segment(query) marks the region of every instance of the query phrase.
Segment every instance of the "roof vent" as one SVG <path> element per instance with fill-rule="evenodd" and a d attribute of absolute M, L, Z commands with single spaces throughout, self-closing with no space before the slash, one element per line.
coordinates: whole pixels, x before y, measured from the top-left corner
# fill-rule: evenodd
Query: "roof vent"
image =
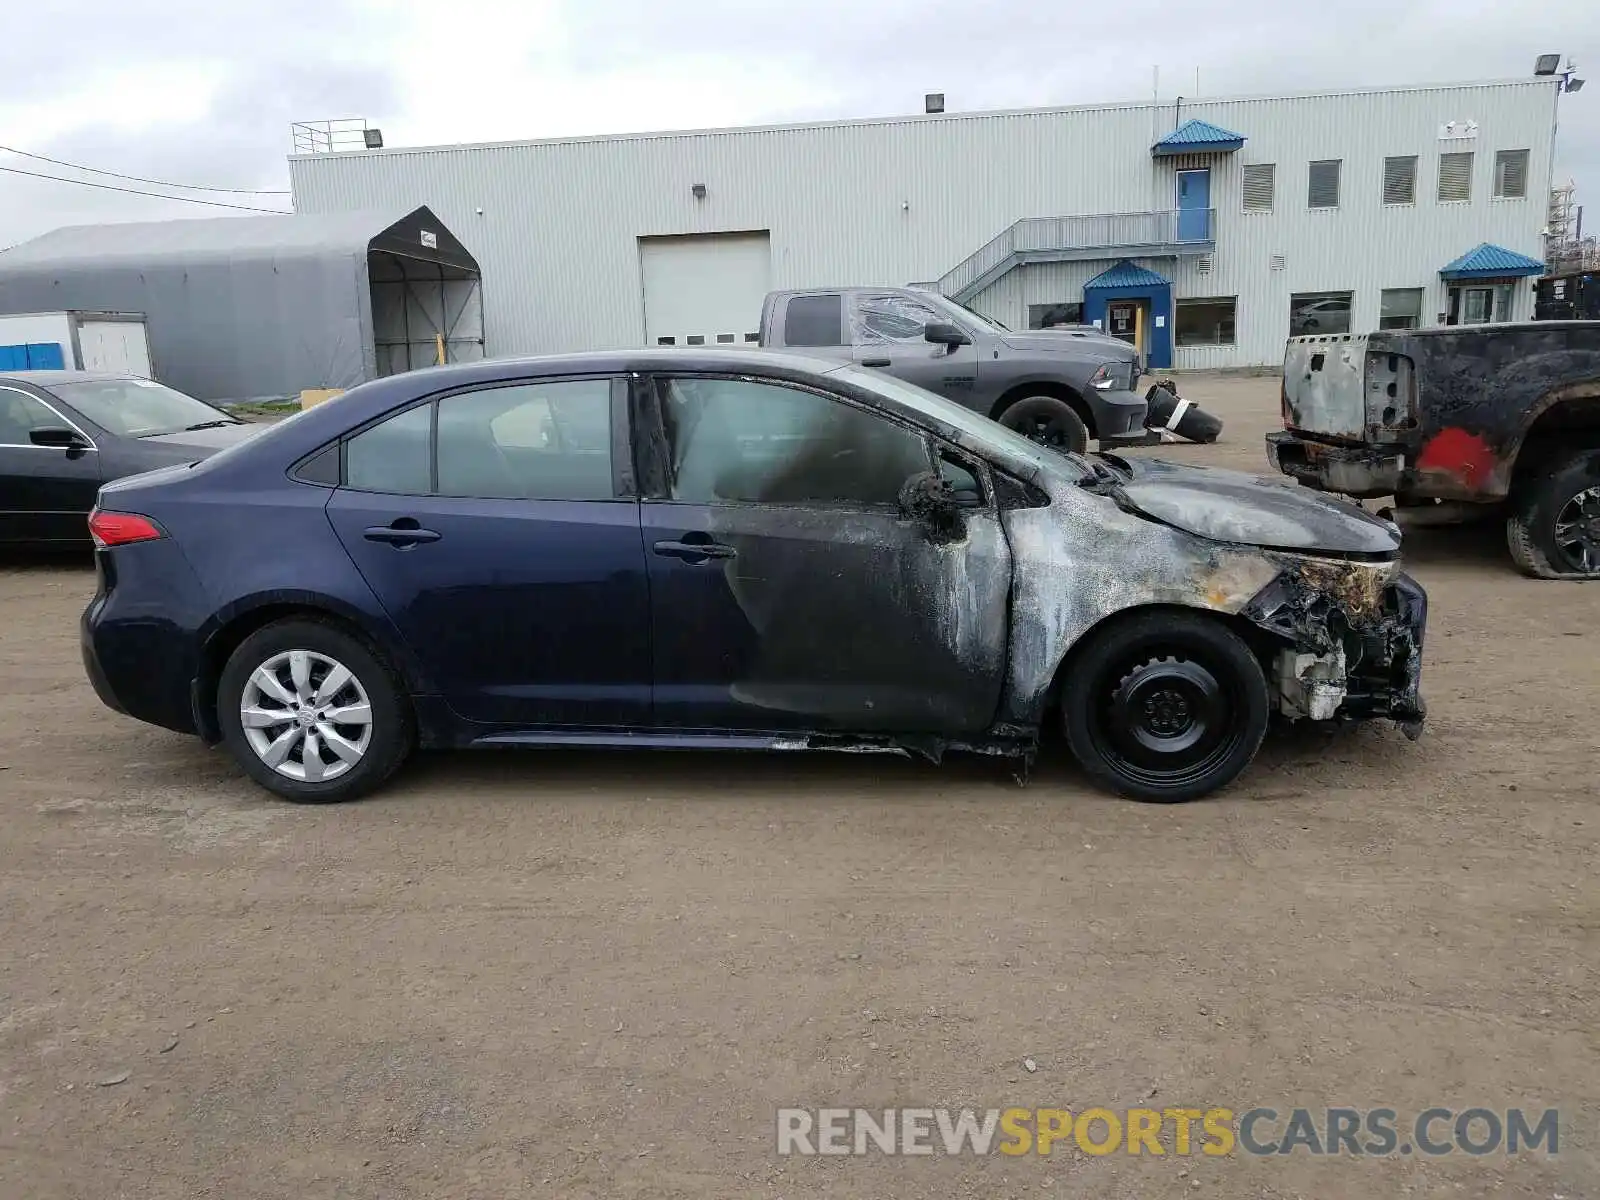
<path fill-rule="evenodd" d="M 941 93 L 927 93 L 925 97 L 925 114 L 936 114 L 945 112 L 945 95 Z"/>

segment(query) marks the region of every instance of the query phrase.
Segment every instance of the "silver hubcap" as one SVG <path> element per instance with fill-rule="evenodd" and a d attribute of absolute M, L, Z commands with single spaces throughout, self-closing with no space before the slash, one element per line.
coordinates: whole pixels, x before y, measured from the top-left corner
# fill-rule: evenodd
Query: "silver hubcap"
<path fill-rule="evenodd" d="M 336 660 L 313 650 L 289 650 L 272 656 L 251 674 L 241 696 L 240 716 L 245 735 L 256 755 L 277 773 L 299 782 L 316 783 L 338 778 L 359 763 L 369 747 L 372 731 L 371 703 L 365 689 L 351 671 Z"/>
<path fill-rule="evenodd" d="M 1600 569 L 1600 487 L 1592 487 L 1575 495 L 1565 504 L 1556 518 L 1554 534 L 1557 546 L 1573 567 L 1584 573 L 1593 573 Z"/>

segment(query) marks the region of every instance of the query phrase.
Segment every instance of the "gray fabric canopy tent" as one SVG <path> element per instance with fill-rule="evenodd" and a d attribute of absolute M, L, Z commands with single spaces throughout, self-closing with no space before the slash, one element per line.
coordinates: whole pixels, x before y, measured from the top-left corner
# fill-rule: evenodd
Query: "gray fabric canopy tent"
<path fill-rule="evenodd" d="M 191 220 L 66 227 L 0 253 L 0 314 L 65 310 L 136 312 L 146 315 L 155 375 L 172 386 L 210 401 L 294 396 L 306 388 L 347 388 L 368 379 L 435 363 L 442 341 L 447 362 L 484 358 L 481 278 L 476 260 L 425 206 L 406 213 L 363 212 Z"/>

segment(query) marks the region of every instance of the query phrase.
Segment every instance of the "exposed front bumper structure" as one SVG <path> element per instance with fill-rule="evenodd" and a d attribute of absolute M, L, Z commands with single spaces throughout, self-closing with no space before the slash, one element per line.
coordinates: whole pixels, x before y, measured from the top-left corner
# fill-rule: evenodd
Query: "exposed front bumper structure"
<path fill-rule="evenodd" d="M 1266 435 L 1267 456 L 1277 470 L 1310 487 L 1357 497 L 1375 497 L 1395 494 L 1400 488 L 1405 465 L 1403 455 L 1394 450 L 1326 443 L 1287 432 L 1273 432 Z"/>
<path fill-rule="evenodd" d="M 1410 576 L 1370 564 L 1307 560 L 1286 571 L 1247 604 L 1243 615 L 1284 642 L 1274 658 L 1272 678 L 1280 711 L 1292 720 L 1310 720 L 1386 718 L 1396 721 L 1410 738 L 1419 735 L 1427 710 L 1420 691 L 1421 660 L 1427 616 L 1427 593 Z"/>

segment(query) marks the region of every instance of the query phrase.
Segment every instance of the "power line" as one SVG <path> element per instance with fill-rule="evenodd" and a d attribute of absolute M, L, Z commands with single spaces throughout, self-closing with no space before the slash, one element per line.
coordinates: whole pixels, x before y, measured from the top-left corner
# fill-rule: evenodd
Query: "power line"
<path fill-rule="evenodd" d="M 260 195 L 287 195 L 292 194 L 287 190 L 224 188 L 182 184 L 114 172 L 24 151 L 0 144 L 0 150 L 23 157 L 100 175 L 158 186 L 229 194 Z"/>
<path fill-rule="evenodd" d="M 83 180 L 70 179 L 48 174 L 23 170 L 15 167 L 0 166 L 0 171 L 8 173 L 98 189 L 208 206 L 279 215 L 295 215 L 287 210 L 208 200 L 148 191 Z"/>

